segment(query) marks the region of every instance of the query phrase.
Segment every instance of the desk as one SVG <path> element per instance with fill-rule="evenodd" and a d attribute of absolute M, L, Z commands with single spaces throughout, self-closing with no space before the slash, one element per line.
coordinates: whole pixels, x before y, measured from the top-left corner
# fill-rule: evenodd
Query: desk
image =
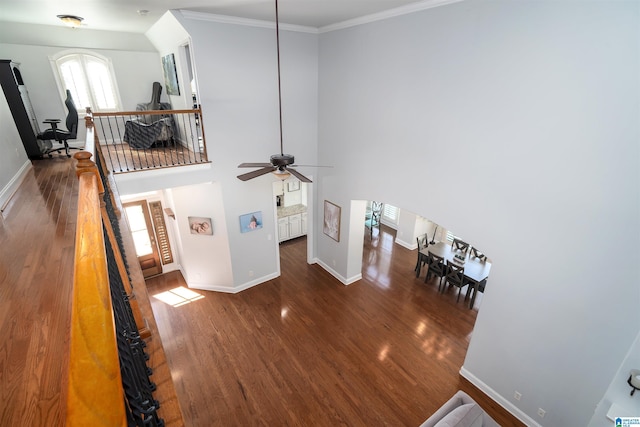
<path fill-rule="evenodd" d="M 470 258 L 468 253 L 464 265 L 464 276 L 470 283 L 465 299 L 469 297 L 469 292 L 473 284 L 473 291 L 470 302 L 470 308 L 473 308 L 476 295 L 480 286 L 485 284 L 491 268 L 491 261 L 481 261 L 475 258 Z M 453 263 L 461 265 L 453 260 L 455 252 L 449 243 L 439 242 L 421 250 L 420 253 L 426 256 L 430 253 L 443 257 L 447 263 Z M 421 273 L 418 270 L 418 275 Z"/>

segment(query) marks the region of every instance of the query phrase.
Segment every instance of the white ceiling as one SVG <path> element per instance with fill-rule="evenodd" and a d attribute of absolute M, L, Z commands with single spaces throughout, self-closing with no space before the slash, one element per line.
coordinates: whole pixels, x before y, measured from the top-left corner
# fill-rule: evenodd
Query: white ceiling
<path fill-rule="evenodd" d="M 0 0 L 0 21 L 4 21 L 50 25 L 63 25 L 55 15 L 68 14 L 84 17 L 83 27 L 90 29 L 140 33 L 145 33 L 168 9 L 178 9 L 244 18 L 275 21 L 275 0 L 82 0 L 65 0 L 61 1 L 43 0 Z M 319 28 L 353 19 L 384 12 L 411 4 L 420 8 L 421 4 L 442 3 L 440 0 L 278 0 L 279 22 Z M 138 10 L 148 10 L 147 16 L 140 16 Z"/>

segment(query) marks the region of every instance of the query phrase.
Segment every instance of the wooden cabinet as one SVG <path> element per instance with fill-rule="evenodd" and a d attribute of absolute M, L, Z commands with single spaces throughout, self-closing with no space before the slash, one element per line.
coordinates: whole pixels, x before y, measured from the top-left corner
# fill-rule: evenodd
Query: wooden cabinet
<path fill-rule="evenodd" d="M 278 238 L 279 242 L 299 237 L 306 234 L 306 212 L 300 213 L 286 216 L 278 219 Z"/>
<path fill-rule="evenodd" d="M 17 64 L 5 59 L 0 60 L 0 85 L 3 91 L 27 155 L 31 159 L 42 158 L 43 150 L 38 142 L 36 136 L 39 131 L 38 123 L 29 100 L 28 93 L 23 81 Z"/>

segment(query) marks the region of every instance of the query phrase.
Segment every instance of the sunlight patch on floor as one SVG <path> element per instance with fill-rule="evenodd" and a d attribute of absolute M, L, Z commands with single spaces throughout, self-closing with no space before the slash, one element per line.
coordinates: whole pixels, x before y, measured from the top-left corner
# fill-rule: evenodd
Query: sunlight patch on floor
<path fill-rule="evenodd" d="M 174 307 L 178 307 L 200 299 L 204 298 L 204 296 L 198 293 L 181 286 L 176 288 L 154 295 L 154 297 L 165 303 Z"/>

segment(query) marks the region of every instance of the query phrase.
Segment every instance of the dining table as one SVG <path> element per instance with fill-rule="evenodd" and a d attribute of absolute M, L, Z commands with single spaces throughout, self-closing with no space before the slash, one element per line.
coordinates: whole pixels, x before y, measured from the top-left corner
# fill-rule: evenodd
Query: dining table
<path fill-rule="evenodd" d="M 452 245 L 446 242 L 438 242 L 420 250 L 421 255 L 428 256 L 429 253 L 443 257 L 447 265 L 450 264 L 462 265 L 464 268 L 464 275 L 465 279 L 469 284 L 465 298 L 466 301 L 471 296 L 469 304 L 469 308 L 473 308 L 477 292 L 480 288 L 484 289 L 491 269 L 491 261 L 486 257 L 481 260 L 472 256 L 467 252 L 457 251 L 452 248 Z M 454 257 L 457 254 L 463 254 L 465 258 L 463 263 Z M 419 277 L 421 265 L 419 264 L 417 274 Z"/>

